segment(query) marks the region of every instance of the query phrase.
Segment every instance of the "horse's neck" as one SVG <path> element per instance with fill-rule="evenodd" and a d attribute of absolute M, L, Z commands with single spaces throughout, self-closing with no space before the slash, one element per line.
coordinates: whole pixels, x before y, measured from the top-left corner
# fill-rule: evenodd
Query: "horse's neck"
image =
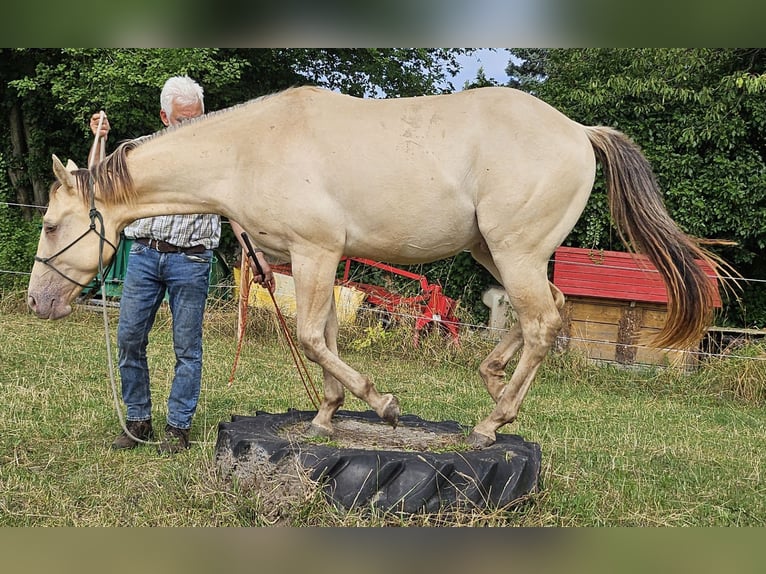
<path fill-rule="evenodd" d="M 227 207 L 218 201 L 215 189 L 218 184 L 221 167 L 217 162 L 214 168 L 211 161 L 204 162 L 183 152 L 183 142 L 176 142 L 174 147 L 168 148 L 169 143 L 161 141 L 168 135 L 155 141 L 150 141 L 135 150 L 128 158 L 128 165 L 133 178 L 136 196 L 134 204 L 129 215 L 134 218 L 137 212 L 140 218 L 167 214 L 220 213 L 225 212 Z"/>

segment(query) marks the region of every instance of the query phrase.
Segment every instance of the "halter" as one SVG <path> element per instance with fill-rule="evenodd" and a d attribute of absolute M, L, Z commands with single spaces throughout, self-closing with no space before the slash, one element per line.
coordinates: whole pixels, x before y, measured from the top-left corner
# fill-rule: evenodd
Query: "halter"
<path fill-rule="evenodd" d="M 53 255 L 49 257 L 42 257 L 35 255 L 34 260 L 45 265 L 65 279 L 85 289 L 89 285 L 80 283 L 76 281 L 62 272 L 53 265 L 51 261 L 72 247 L 92 232 L 97 234 L 99 238 L 99 250 L 98 273 L 97 278 L 99 282 L 103 282 L 104 270 L 103 259 L 104 243 L 108 244 L 116 254 L 117 248 L 105 235 L 105 227 L 103 217 L 95 205 L 95 194 L 93 177 L 91 172 L 89 179 L 89 194 L 90 208 L 89 212 L 90 222 L 89 228 L 78 237 Z M 96 220 L 100 225 L 100 229 L 97 231 Z"/>

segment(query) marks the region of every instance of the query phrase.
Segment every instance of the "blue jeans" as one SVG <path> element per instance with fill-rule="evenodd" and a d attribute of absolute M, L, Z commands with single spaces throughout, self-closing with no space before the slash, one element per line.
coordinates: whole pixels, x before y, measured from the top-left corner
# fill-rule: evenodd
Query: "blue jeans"
<path fill-rule="evenodd" d="M 127 421 L 150 420 L 152 407 L 149 372 L 146 352 L 150 331 L 154 323 L 157 312 L 167 292 L 172 318 L 173 342 L 176 359 L 173 381 L 167 404 L 168 410 L 167 423 L 177 428 L 189 429 L 197 406 L 200 391 L 202 368 L 202 326 L 209 284 L 209 276 L 213 254 L 210 249 L 200 254 L 188 255 L 181 253 L 160 253 L 154 249 L 134 242 L 130 251 L 121 298 L 117 338 L 123 401 L 127 408 Z"/>

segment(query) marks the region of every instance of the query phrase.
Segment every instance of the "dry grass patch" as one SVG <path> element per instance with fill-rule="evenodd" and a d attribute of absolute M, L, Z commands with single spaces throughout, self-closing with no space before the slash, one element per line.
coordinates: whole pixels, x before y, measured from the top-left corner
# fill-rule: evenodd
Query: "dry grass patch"
<path fill-rule="evenodd" d="M 341 513 L 313 490 L 293 500 L 267 500 L 241 481 L 226 476 L 214 462 L 218 422 L 260 411 L 283 412 L 289 408 L 313 409 L 271 315 L 252 314 L 234 385 L 227 385 L 236 346 L 236 312 L 224 302 L 207 312 L 202 396 L 192 430 L 192 450 L 174 458 L 159 457 L 151 447 L 113 453 L 108 446 L 119 430 L 109 385 L 101 314 L 80 309 L 64 321 L 46 322 L 33 317 L 18 298 L 3 296 L 0 300 L 0 520 L 1 526 L 383 526 L 469 525 L 474 526 L 556 526 L 641 525 L 698 526 L 766 526 L 766 463 L 762 453 L 766 437 L 762 349 L 752 348 L 752 359 L 719 359 L 686 376 L 669 370 L 628 371 L 589 364 L 572 355 L 552 355 L 545 361 L 516 423 L 507 429 L 541 445 L 543 453 L 542 490 L 514 509 L 397 518 L 367 510 Z M 469 426 L 485 416 L 493 406 L 477 375 L 478 365 L 493 343 L 466 330 L 459 347 L 452 347 L 437 335 L 426 337 L 414 349 L 410 332 L 399 329 L 380 335 L 360 327 L 341 329 L 341 354 L 351 365 L 370 374 L 379 390 L 398 394 L 404 412 L 430 420 L 454 420 Z M 164 403 L 172 376 L 173 358 L 168 314 L 164 310 L 151 338 L 150 355 L 157 429 L 164 425 Z M 368 410 L 357 398 L 349 397 L 344 409 Z M 110 310 L 112 342 L 116 331 L 116 310 Z M 320 370 L 310 366 L 315 382 L 320 385 Z"/>

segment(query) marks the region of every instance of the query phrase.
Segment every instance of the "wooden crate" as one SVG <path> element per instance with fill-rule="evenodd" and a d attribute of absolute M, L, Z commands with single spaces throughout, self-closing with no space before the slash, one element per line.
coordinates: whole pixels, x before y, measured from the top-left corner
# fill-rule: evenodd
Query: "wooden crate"
<path fill-rule="evenodd" d="M 557 348 L 563 350 L 570 349 L 580 351 L 593 360 L 613 362 L 624 365 L 655 365 L 674 366 L 686 369 L 693 368 L 698 362 L 699 343 L 688 349 L 658 349 L 650 346 L 651 337 L 660 331 L 666 320 L 667 310 L 667 292 L 656 270 L 645 257 L 619 252 L 562 247 L 555 252 L 553 283 L 565 294 L 567 300 L 562 315 L 564 325 L 557 341 Z M 721 305 L 714 272 L 703 261 L 699 263 L 716 286 L 716 306 Z"/>
<path fill-rule="evenodd" d="M 575 350 L 594 360 L 612 362 L 624 365 L 653 365 L 674 366 L 686 369 L 694 367 L 697 363 L 696 350 L 662 350 L 650 346 L 650 337 L 660 331 L 665 321 L 666 305 L 581 297 L 568 297 L 561 313 L 564 324 L 557 340 L 557 350 Z"/>

